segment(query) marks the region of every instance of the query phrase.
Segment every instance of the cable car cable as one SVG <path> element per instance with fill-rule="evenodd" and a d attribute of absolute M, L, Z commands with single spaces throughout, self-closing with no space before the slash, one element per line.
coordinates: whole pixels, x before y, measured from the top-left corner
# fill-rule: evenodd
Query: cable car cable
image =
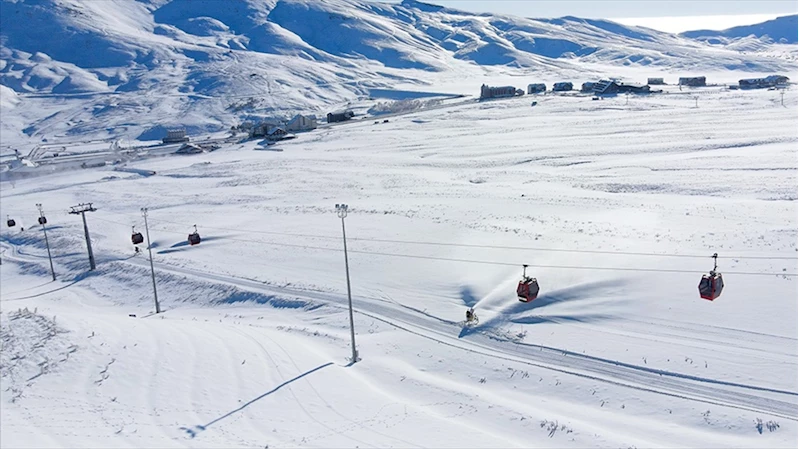
<path fill-rule="evenodd" d="M 541 251 L 575 253 L 656 257 L 672 257 L 706 259 L 709 255 L 689 254 L 667 254 L 624 251 L 567 249 L 563 248 L 488 245 L 442 242 L 366 238 L 356 237 L 349 237 L 349 241 L 359 241 L 385 243 L 459 247 L 468 248 L 513 250 L 520 251 Z M 266 231 L 247 229 L 241 230 L 252 233 L 307 238 L 338 240 L 342 237 L 308 234 L 287 233 L 275 231 Z M 719 258 L 730 259 L 753 260 L 799 260 L 799 254 L 792 257 L 784 256 L 759 256 L 731 255 L 719 256 Z M 160 219 L 159 222 L 184 226 L 186 224 Z M 225 228 L 203 225 L 206 229 L 229 230 L 229 228 Z"/>
<path fill-rule="evenodd" d="M 514 263 L 472 259 L 460 259 L 435 256 L 430 256 L 380 252 L 348 249 L 348 252 L 353 253 L 391 257 L 396 257 L 455 262 L 518 267 L 520 263 Z M 680 273 L 689 274 L 696 274 L 696 270 L 629 267 L 609 267 L 554 265 L 546 265 L 526 264 L 530 267 L 538 268 L 595 270 L 612 271 L 643 272 Z M 259 240 L 246 239 L 238 239 L 231 236 L 224 239 L 251 244 L 256 243 L 267 245 L 339 252 L 343 252 L 343 249 L 277 242 L 267 242 Z M 777 276 L 796 277 L 798 273 L 772 272 L 759 272 L 725 271 L 725 274 L 756 276 Z M 182 232 L 163 229 L 159 229 L 165 232 L 177 234 L 182 234 Z"/>

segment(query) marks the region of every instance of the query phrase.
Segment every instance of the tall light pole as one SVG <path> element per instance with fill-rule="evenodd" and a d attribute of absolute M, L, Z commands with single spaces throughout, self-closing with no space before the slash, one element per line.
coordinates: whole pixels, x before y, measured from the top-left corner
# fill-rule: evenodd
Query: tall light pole
<path fill-rule="evenodd" d="M 40 213 L 40 217 L 39 217 L 38 221 L 42 227 L 44 234 L 50 267 L 53 281 L 55 281 L 56 277 L 55 273 L 49 245 L 49 241 L 46 232 L 46 225 L 47 221 L 43 213 L 42 203 L 37 203 L 36 205 Z"/>
<path fill-rule="evenodd" d="M 85 236 L 86 240 L 90 264 L 90 270 L 95 270 L 96 266 L 91 244 L 89 232 L 85 216 L 85 212 L 92 212 L 98 210 L 92 206 L 92 203 L 84 204 L 83 203 L 76 206 L 72 206 L 71 209 L 70 214 L 80 214 L 83 220 Z"/>
<path fill-rule="evenodd" d="M 347 287 L 349 306 L 349 315 L 351 331 L 352 356 L 351 363 L 354 363 L 358 361 L 358 354 L 356 349 L 353 312 L 352 304 L 351 287 L 349 272 L 346 239 L 346 234 L 344 220 L 348 213 L 348 205 L 344 204 L 336 204 L 336 209 L 338 217 L 341 219 L 344 248 L 346 277 L 347 281 Z"/>
<path fill-rule="evenodd" d="M 149 235 L 149 231 L 147 219 L 147 208 L 141 208 L 141 211 L 144 218 L 145 224 L 148 251 L 150 260 L 152 281 L 153 287 L 155 306 L 156 313 L 160 313 L 160 307 L 157 295 L 156 280 L 154 272 L 153 258 L 152 256 L 150 239 Z"/>

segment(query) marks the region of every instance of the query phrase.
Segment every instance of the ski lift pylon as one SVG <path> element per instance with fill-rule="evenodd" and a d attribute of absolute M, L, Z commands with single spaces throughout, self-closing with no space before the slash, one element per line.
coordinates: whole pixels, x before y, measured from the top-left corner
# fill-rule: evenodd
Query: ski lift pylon
<path fill-rule="evenodd" d="M 188 241 L 191 246 L 196 245 L 200 243 L 201 242 L 201 238 L 197 230 L 197 227 L 195 223 L 194 228 L 194 232 L 188 235 Z"/>
<path fill-rule="evenodd" d="M 517 296 L 520 302 L 530 302 L 536 299 L 540 289 L 539 285 L 536 278 L 528 277 L 526 274 L 526 268 L 529 266 L 525 264 L 523 267 L 523 276 L 518 285 L 517 290 Z"/>
<path fill-rule="evenodd" d="M 708 274 L 704 274 L 701 279 L 698 287 L 701 299 L 712 301 L 719 297 L 722 292 L 724 285 L 722 274 L 717 271 L 717 262 L 718 254 L 714 253 L 712 257 L 714 258 L 714 268 Z"/>

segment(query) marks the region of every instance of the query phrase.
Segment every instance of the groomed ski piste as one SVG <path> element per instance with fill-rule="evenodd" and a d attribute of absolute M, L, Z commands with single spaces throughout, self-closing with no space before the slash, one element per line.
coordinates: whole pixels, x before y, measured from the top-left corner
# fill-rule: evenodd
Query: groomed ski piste
<path fill-rule="evenodd" d="M 2 315 L 2 447 L 797 447 L 797 93 L 766 91 L 733 91 L 709 87 L 700 93 L 606 98 L 549 95 L 496 101 L 479 102 L 396 116 L 387 123 L 364 120 L 313 131 L 277 145 L 284 151 L 256 151 L 258 141 L 226 145 L 212 153 L 144 159 L 128 165 L 150 176 L 101 168 L 69 171 L 2 184 Z M 349 204 L 346 227 L 358 361 L 352 365 L 343 243 L 336 203 Z M 146 241 L 135 254 L 130 231 L 145 232 L 142 209 L 146 206 L 161 314 L 155 314 Z M 699 277 L 712 269 L 714 252 L 726 286 L 716 301 L 699 299 Z M 538 299 L 519 303 L 514 292 L 524 264 L 542 286 Z M 90 272 L 81 216 L 68 214 L 70 206 L 91 202 L 96 211 L 86 213 L 97 269 Z M 57 280 L 52 281 L 36 203 L 42 203 Z M 480 323 L 464 328 L 464 312 L 473 306 Z M 185 241 L 196 225 L 203 242 L 192 247 Z"/>

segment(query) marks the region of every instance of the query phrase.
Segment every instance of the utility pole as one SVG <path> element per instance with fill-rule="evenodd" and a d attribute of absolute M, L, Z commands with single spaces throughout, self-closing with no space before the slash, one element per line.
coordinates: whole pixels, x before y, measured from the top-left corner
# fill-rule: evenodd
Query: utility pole
<path fill-rule="evenodd" d="M 784 106 L 784 98 L 785 90 L 783 89 L 780 90 L 781 100 L 781 105 Z"/>
<path fill-rule="evenodd" d="M 46 226 L 47 221 L 43 213 L 42 203 L 37 203 L 36 205 L 40 213 L 40 217 L 39 217 L 38 221 L 42 227 L 44 234 L 50 267 L 53 281 L 55 281 L 56 277 L 55 273 L 49 245 L 49 241 L 46 232 Z"/>
<path fill-rule="evenodd" d="M 694 97 L 695 101 L 695 107 L 698 108 L 698 101 L 699 97 L 697 96 Z"/>
<path fill-rule="evenodd" d="M 348 213 L 348 205 L 344 204 L 336 204 L 336 209 L 338 217 L 341 219 L 342 225 L 342 230 L 344 246 L 345 264 L 347 287 L 349 306 L 349 315 L 351 331 L 352 357 L 351 363 L 355 363 L 359 360 L 355 342 L 354 320 L 353 315 L 350 277 L 349 275 L 348 258 L 346 240 L 346 234 L 344 220 Z"/>
<path fill-rule="evenodd" d="M 98 210 L 92 206 L 92 202 L 87 204 L 82 203 L 76 206 L 72 206 L 71 209 L 70 214 L 80 214 L 83 220 L 85 235 L 88 251 L 90 266 L 90 270 L 95 270 L 96 266 L 91 244 L 89 232 L 85 216 L 85 212 L 93 212 Z"/>
<path fill-rule="evenodd" d="M 141 211 L 144 218 L 146 231 L 147 243 L 150 261 L 153 287 L 155 306 L 156 313 L 160 313 L 160 307 L 157 294 L 156 281 L 154 271 L 153 259 L 152 255 L 151 248 L 147 218 L 147 208 L 142 208 Z"/>
<path fill-rule="evenodd" d="M 626 98 L 626 102 L 625 105 L 628 105 L 629 103 L 629 98 L 630 94 L 628 93 L 625 94 Z"/>

